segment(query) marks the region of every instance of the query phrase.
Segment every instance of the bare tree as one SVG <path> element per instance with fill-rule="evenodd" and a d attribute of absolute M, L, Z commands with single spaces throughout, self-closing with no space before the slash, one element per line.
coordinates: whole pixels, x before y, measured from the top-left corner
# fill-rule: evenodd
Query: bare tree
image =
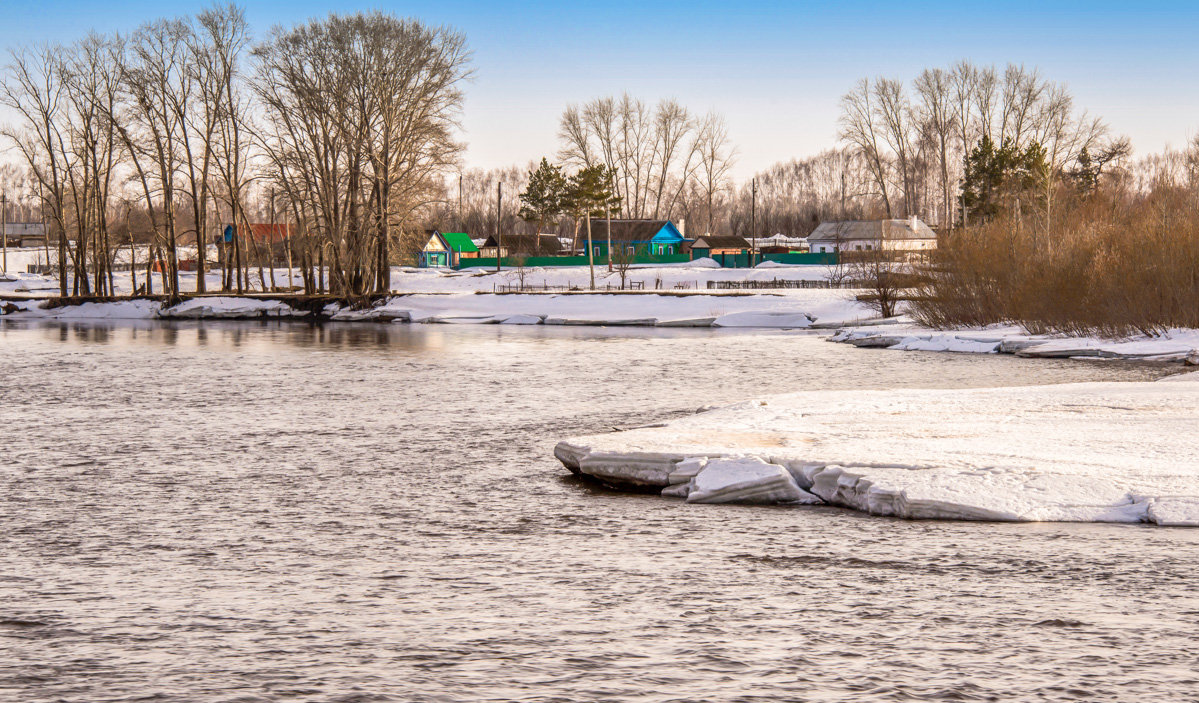
<path fill-rule="evenodd" d="M 468 57 L 463 36 L 444 28 L 430 28 L 418 22 L 376 12 L 330 17 L 287 29 L 279 28 L 254 52 L 259 64 L 254 88 L 265 109 L 264 145 L 277 172 L 287 173 L 288 192 L 296 192 L 304 206 L 309 231 L 317 236 L 318 257 L 328 256 L 333 291 L 356 296 L 387 288 L 388 247 L 393 226 L 402 231 L 406 216 L 433 198 L 438 186 L 435 176 L 454 162 L 462 147 L 452 137 L 462 100 L 460 84 L 466 76 Z"/>
<path fill-rule="evenodd" d="M 727 125 L 723 117 L 715 113 L 709 113 L 702 121 L 697 139 L 699 166 L 696 172 L 695 179 L 699 186 L 703 198 L 707 224 L 706 233 L 712 233 L 716 216 L 717 198 L 729 188 L 729 173 L 735 161 L 735 151 L 730 142 Z"/>
<path fill-rule="evenodd" d="M 892 206 L 888 191 L 888 176 L 889 168 L 883 152 L 883 138 L 876 124 L 877 108 L 875 104 L 875 93 L 868 79 L 862 79 L 841 99 L 840 137 L 851 145 L 869 164 L 872 176 L 881 198 L 888 218 L 892 216 Z"/>

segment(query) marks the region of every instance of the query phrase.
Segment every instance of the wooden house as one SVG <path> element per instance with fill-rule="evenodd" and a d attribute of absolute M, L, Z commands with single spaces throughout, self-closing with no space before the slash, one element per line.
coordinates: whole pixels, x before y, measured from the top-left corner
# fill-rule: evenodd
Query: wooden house
<path fill-rule="evenodd" d="M 463 258 L 476 258 L 480 256 L 479 249 L 467 233 L 444 233 L 433 230 L 426 233 L 430 236 L 422 249 L 418 254 L 418 266 L 423 268 L 434 267 L 457 267 Z"/>
<path fill-rule="evenodd" d="M 748 253 L 751 248 L 750 242 L 742 237 L 736 236 L 703 235 L 692 241 L 689 248 L 693 259 L 729 255 L 743 255 Z"/>
<path fill-rule="evenodd" d="M 614 249 L 619 247 L 630 253 L 656 255 L 684 254 L 684 246 L 687 241 L 679 229 L 670 220 L 626 219 L 611 219 L 611 241 Z M 592 253 L 595 259 L 607 258 L 608 240 L 608 220 L 604 218 L 592 218 L 591 223 L 591 234 Z M 585 244 L 585 229 L 580 230 L 580 240 Z"/>
<path fill-rule="evenodd" d="M 501 236 L 498 243 L 494 235 L 489 236 L 479 250 L 482 258 L 494 258 L 498 255 L 505 258 L 516 256 L 526 257 L 539 256 L 558 256 L 568 253 L 561 240 L 557 234 L 545 233 L 536 235 L 507 233 Z"/>
<path fill-rule="evenodd" d="M 910 253 L 925 252 L 937 248 L 937 235 L 929 226 L 913 216 L 909 219 L 897 219 L 865 221 L 824 222 L 807 237 L 811 252 L 819 253 L 882 250 Z"/>

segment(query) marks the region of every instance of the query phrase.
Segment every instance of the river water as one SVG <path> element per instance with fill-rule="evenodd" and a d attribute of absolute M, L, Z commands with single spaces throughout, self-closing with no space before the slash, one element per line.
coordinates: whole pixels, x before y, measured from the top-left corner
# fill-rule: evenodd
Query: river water
<path fill-rule="evenodd" d="M 691 506 L 655 497 L 607 492 L 571 477 L 550 454 L 559 438 L 676 417 L 703 405 L 804 389 L 983 386 L 1157 377 L 1163 369 L 1120 364 L 860 350 L 807 334 L 430 326 L 230 324 L 0 325 L 0 701 L 318 701 L 1199 700 L 1199 531 L 1134 526 L 917 522 L 871 517 L 833 508 Z"/>

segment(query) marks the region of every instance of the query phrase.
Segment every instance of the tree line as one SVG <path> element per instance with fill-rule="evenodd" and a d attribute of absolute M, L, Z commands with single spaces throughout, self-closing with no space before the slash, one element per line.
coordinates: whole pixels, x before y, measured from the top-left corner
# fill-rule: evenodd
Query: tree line
<path fill-rule="evenodd" d="M 442 179 L 464 148 L 455 136 L 470 59 L 462 34 L 379 12 L 329 16 L 273 31 L 255 43 L 240 7 L 225 4 L 192 16 L 152 21 L 127 34 L 91 34 L 72 44 L 15 47 L 0 85 L 0 101 L 20 118 L 0 132 L 15 148 L 30 175 L 42 218 L 57 235 L 60 293 L 111 295 L 117 247 L 134 244 L 132 221 L 141 223 L 166 294 L 179 295 L 180 252 L 186 240 L 198 246 L 196 292 L 205 292 L 205 248 L 218 224 L 231 223 L 237 231 L 223 258 L 222 290 L 249 289 L 251 260 L 257 261 L 263 286 L 261 247 L 271 247 L 250 234 L 251 217 L 269 199 L 269 216 L 289 224 L 288 259 L 296 262 L 307 290 L 354 296 L 388 289 L 392 247 L 442 193 Z M 113 239 L 123 215 L 127 243 Z M 154 284 L 148 260 L 145 284 L 148 293 Z"/>

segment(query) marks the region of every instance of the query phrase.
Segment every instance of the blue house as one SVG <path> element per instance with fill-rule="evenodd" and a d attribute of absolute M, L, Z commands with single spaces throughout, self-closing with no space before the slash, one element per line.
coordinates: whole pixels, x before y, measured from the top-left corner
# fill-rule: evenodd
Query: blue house
<path fill-rule="evenodd" d="M 624 219 L 611 219 L 611 240 L 613 248 L 621 247 L 630 253 L 654 255 L 671 255 L 684 253 L 684 244 L 687 240 L 676 226 L 668 220 Z M 592 218 L 591 223 L 592 254 L 596 258 L 606 258 L 608 242 L 608 220 L 604 218 Z"/>

